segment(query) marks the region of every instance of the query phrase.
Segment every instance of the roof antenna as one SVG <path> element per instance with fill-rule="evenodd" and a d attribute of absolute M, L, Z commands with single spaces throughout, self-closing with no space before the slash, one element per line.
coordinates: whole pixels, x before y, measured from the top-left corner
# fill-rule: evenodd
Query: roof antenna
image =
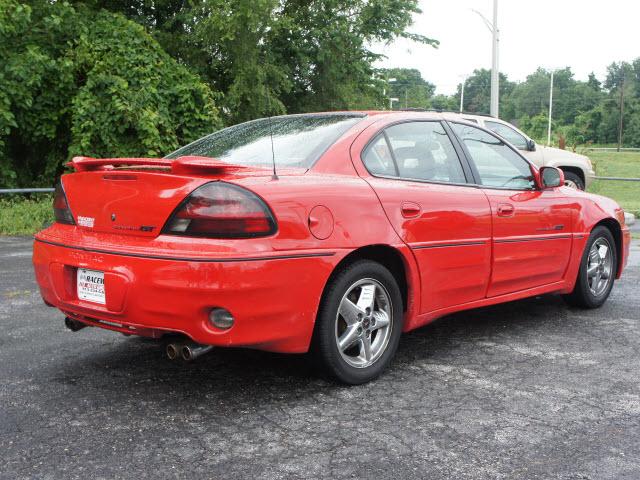
<path fill-rule="evenodd" d="M 271 114 L 271 110 L 270 97 L 267 91 L 267 95 L 268 113 L 267 111 L 268 119 L 271 145 L 272 155 L 273 173 L 272 180 L 279 180 L 276 172 L 276 166 L 275 153 L 273 137 L 273 128 Z"/>

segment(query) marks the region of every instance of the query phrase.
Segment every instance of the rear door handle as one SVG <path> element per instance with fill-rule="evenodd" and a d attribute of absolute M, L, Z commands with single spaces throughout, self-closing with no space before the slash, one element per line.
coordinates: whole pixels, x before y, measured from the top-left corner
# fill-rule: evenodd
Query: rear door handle
<path fill-rule="evenodd" d="M 515 211 L 515 209 L 513 205 L 509 204 L 499 204 L 498 207 L 497 212 L 498 216 L 506 217 L 513 216 Z"/>
<path fill-rule="evenodd" d="M 421 210 L 420 205 L 414 202 L 403 202 L 401 208 L 402 216 L 406 218 L 411 218 L 416 217 L 420 214 Z"/>

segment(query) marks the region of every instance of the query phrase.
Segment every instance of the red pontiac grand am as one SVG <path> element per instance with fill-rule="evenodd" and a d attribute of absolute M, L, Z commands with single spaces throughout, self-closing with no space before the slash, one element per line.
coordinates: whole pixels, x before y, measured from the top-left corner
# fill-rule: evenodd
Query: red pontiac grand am
<path fill-rule="evenodd" d="M 172 357 L 192 358 L 213 346 L 241 346 L 286 353 L 310 352 L 327 373 L 343 383 L 356 384 L 374 379 L 391 362 L 401 334 L 449 313 L 552 292 L 563 294 L 570 304 L 592 309 L 604 303 L 627 261 L 630 238 L 623 211 L 613 200 L 564 187 L 562 171 L 552 167 L 536 168 L 503 139 L 475 124 L 448 120 L 433 112 L 343 112 L 283 116 L 252 121 L 221 130 L 194 142 L 161 159 L 76 157 L 70 164 L 76 171 L 62 176 L 54 201 L 56 223 L 36 235 L 32 258 L 44 302 L 60 309 L 70 330 L 93 326 L 131 334 L 171 339 L 166 352 Z"/>

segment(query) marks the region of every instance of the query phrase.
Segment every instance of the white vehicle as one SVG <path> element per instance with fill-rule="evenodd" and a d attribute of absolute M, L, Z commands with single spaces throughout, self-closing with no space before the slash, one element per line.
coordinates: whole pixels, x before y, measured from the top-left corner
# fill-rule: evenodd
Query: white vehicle
<path fill-rule="evenodd" d="M 538 145 L 521 131 L 511 124 L 494 117 L 462 113 L 442 112 L 445 117 L 453 119 L 462 119 L 476 124 L 497 134 L 520 150 L 523 155 L 539 167 L 546 166 L 551 166 L 559 168 L 564 172 L 565 180 L 565 185 L 582 190 L 587 188 L 595 176 L 592 164 L 588 157 L 568 151 L 556 148 Z"/>

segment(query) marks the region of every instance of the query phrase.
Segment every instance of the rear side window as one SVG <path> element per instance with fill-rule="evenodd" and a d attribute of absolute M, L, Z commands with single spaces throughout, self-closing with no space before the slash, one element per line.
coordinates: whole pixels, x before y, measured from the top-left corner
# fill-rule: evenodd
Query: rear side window
<path fill-rule="evenodd" d="M 384 134 L 380 134 L 367 148 L 363 157 L 365 165 L 370 173 L 374 175 L 397 176 L 398 173 L 389 146 L 386 136 Z"/>
<path fill-rule="evenodd" d="M 370 173 L 419 180 L 450 183 L 466 183 L 461 163 L 451 142 L 440 122 L 426 122 L 406 122 L 389 127 L 374 140 L 366 149 L 363 154 L 363 160 Z"/>
<path fill-rule="evenodd" d="M 501 123 L 490 121 L 485 121 L 485 126 L 490 130 L 497 134 L 506 140 L 519 149 L 523 150 L 527 149 L 527 141 L 525 137 L 512 128 Z"/>
<path fill-rule="evenodd" d="M 273 137 L 273 153 L 277 167 L 293 167 L 310 168 L 323 153 L 350 128 L 365 116 L 360 114 L 343 114 L 320 114 L 283 116 L 256 120 L 229 127 L 202 138 L 170 154 L 165 158 L 176 158 L 189 155 L 209 157 L 233 164 L 253 166 L 270 166 L 272 162 L 272 148 L 271 137 Z"/>
<path fill-rule="evenodd" d="M 466 147 L 480 177 L 480 183 L 485 186 L 520 190 L 525 189 L 531 189 L 535 187 L 534 178 L 529 164 L 523 158 L 500 139 L 478 128 L 468 125 L 451 123 L 453 130 Z"/>

